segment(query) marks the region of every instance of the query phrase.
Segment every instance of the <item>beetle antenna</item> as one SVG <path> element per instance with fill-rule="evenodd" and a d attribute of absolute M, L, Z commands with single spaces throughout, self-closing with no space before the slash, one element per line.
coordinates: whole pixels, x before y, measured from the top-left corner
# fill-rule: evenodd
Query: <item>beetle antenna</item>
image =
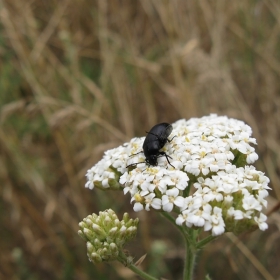
<path fill-rule="evenodd" d="M 133 163 L 126 166 L 126 168 L 127 168 L 131 166 L 138 165 L 136 164 L 147 163 L 145 162 L 140 162 L 136 163 Z"/>
<path fill-rule="evenodd" d="M 143 151 L 141 151 L 135 154 L 132 154 L 128 157 L 131 157 L 141 153 L 143 153 Z"/>

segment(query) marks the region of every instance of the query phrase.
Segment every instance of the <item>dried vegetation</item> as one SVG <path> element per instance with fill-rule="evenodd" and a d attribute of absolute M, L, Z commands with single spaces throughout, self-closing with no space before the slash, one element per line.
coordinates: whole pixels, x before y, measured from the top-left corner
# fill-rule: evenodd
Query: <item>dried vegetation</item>
<path fill-rule="evenodd" d="M 271 180 L 272 191 L 269 203 L 269 230 L 238 237 L 226 235 L 205 249 L 197 261 L 196 279 L 203 279 L 207 270 L 214 279 L 275 279 L 280 273 L 279 261 L 280 217 L 279 213 L 280 189 L 279 179 L 280 157 L 279 135 L 280 113 L 280 2 L 275 0 L 258 1 L 254 0 L 235 1 L 177 0 L 173 1 L 143 0 L 139 1 L 117 0 L 101 0 L 97 1 L 79 0 L 44 1 L 40 0 L 0 0 L 0 177 L 1 237 L 0 279 L 134 279 L 128 271 L 116 265 L 108 270 L 106 265 L 94 267 L 86 260 L 84 244 L 77 235 L 78 222 L 88 214 L 111 207 L 117 212 L 131 211 L 128 198 L 121 194 L 88 190 L 84 188 L 86 170 L 99 160 L 105 150 L 119 145 L 136 135 L 140 136 L 157 122 L 202 116 L 213 112 L 243 120 L 252 126 L 258 145 L 259 160 L 258 169 L 263 170 Z M 146 268 L 156 276 L 177 280 L 181 255 L 178 237 L 163 220 L 158 221 L 152 213 L 140 213 L 142 224 L 138 242 L 129 248 L 137 257 L 146 252 L 150 252 L 144 263 Z M 156 239 L 163 239 L 168 245 L 165 262 L 160 262 L 153 250 Z"/>

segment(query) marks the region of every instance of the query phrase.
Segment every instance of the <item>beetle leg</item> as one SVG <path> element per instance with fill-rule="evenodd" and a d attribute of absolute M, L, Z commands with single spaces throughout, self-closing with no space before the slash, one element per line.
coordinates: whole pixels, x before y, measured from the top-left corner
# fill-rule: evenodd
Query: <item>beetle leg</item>
<path fill-rule="evenodd" d="M 170 162 L 168 158 L 172 159 L 172 157 L 168 155 L 164 152 L 160 152 L 158 153 L 162 156 L 165 156 L 170 166 L 171 165 L 175 170 L 175 168 Z"/>
<path fill-rule="evenodd" d="M 176 134 L 175 137 L 174 135 L 170 141 L 167 137 L 167 140 L 169 143 L 176 137 L 178 136 Z"/>

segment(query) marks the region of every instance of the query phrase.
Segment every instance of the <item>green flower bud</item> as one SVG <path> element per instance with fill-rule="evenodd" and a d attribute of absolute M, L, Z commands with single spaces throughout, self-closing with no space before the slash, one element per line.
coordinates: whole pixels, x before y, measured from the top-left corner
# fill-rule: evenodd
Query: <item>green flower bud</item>
<path fill-rule="evenodd" d="M 82 227 L 87 227 L 86 223 L 82 221 L 82 222 L 79 223 L 79 227 L 81 228 Z"/>
<path fill-rule="evenodd" d="M 104 225 L 105 227 L 109 227 L 112 222 L 111 218 L 108 216 L 106 216 L 104 220 Z"/>
<path fill-rule="evenodd" d="M 104 238 L 106 236 L 106 232 L 102 229 L 102 227 L 96 224 L 92 224 L 92 228 L 95 234 L 99 236 L 100 238 Z"/>
<path fill-rule="evenodd" d="M 126 223 L 128 223 L 130 221 L 128 213 L 124 213 L 123 217 L 123 221 Z M 132 219 L 131 218 L 131 220 L 132 220 Z"/>
<path fill-rule="evenodd" d="M 111 229 L 110 228 L 109 234 L 111 238 L 112 238 L 117 235 L 118 231 L 118 229 L 119 228 L 115 227 Z"/>
<path fill-rule="evenodd" d="M 98 217 L 96 214 L 90 215 L 81 222 L 79 223 L 80 229 L 78 233 L 83 239 L 87 240 L 87 253 L 91 261 L 95 263 L 103 261 L 111 261 L 117 258 L 119 254 L 120 250 L 122 250 L 123 245 L 134 237 L 135 237 L 137 231 L 138 219 L 130 219 L 127 213 L 124 214 L 124 220 L 120 221 L 117 216 L 113 210 L 110 209 L 103 212 L 99 212 Z"/>
<path fill-rule="evenodd" d="M 92 224 L 92 220 L 88 218 L 86 218 L 85 221 L 88 227 L 90 227 Z"/>
<path fill-rule="evenodd" d="M 89 241 L 94 239 L 95 235 L 94 232 L 93 232 L 86 228 L 84 228 L 84 234 Z"/>
<path fill-rule="evenodd" d="M 96 253 L 92 253 L 91 255 L 88 255 L 90 260 L 95 263 L 99 263 L 103 261 L 100 255 Z"/>
<path fill-rule="evenodd" d="M 93 242 L 94 246 L 97 248 L 101 248 L 102 247 L 102 243 L 97 237 Z"/>
<path fill-rule="evenodd" d="M 88 253 L 92 254 L 90 253 L 94 252 L 95 248 L 92 244 L 93 243 L 87 242 L 87 245 L 86 243 Z"/>
<path fill-rule="evenodd" d="M 78 235 L 86 241 L 87 241 L 87 238 L 84 233 L 80 230 L 78 231 Z"/>

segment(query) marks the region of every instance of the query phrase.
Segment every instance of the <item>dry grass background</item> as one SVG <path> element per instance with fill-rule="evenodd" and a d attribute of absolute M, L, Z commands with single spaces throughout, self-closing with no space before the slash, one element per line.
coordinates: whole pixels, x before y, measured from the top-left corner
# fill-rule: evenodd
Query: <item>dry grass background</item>
<path fill-rule="evenodd" d="M 85 243 L 77 236 L 78 222 L 88 214 L 111 207 L 121 216 L 124 211 L 132 212 L 128 197 L 118 193 L 91 191 L 84 188 L 86 170 L 101 158 L 104 151 L 119 145 L 136 135 L 141 136 L 155 123 L 163 121 L 172 122 L 180 118 L 199 117 L 213 112 L 244 120 L 251 126 L 259 144 L 257 148 L 260 158 L 256 166 L 270 177 L 272 190 L 269 200 L 269 229 L 265 232 L 258 231 L 237 237 L 227 234 L 211 244 L 201 253 L 197 261 L 196 279 L 204 279 L 207 271 L 213 279 L 280 279 L 279 210 L 280 192 L 279 181 L 280 155 L 279 134 L 280 112 L 280 2 L 276 0 L 211 1 L 203 0 L 143 0 L 139 1 L 117 0 L 59 0 L 0 0 L 0 180 L 1 184 L 0 217 L 0 279 L 137 279 L 118 264 L 93 266 L 87 261 Z M 168 279 L 180 279 L 181 241 L 179 236 L 169 228 L 169 224 L 152 213 L 140 213 L 141 225 L 137 241 L 130 246 L 130 251 L 138 258 L 146 252 L 150 253 L 143 264 L 145 270 Z"/>

